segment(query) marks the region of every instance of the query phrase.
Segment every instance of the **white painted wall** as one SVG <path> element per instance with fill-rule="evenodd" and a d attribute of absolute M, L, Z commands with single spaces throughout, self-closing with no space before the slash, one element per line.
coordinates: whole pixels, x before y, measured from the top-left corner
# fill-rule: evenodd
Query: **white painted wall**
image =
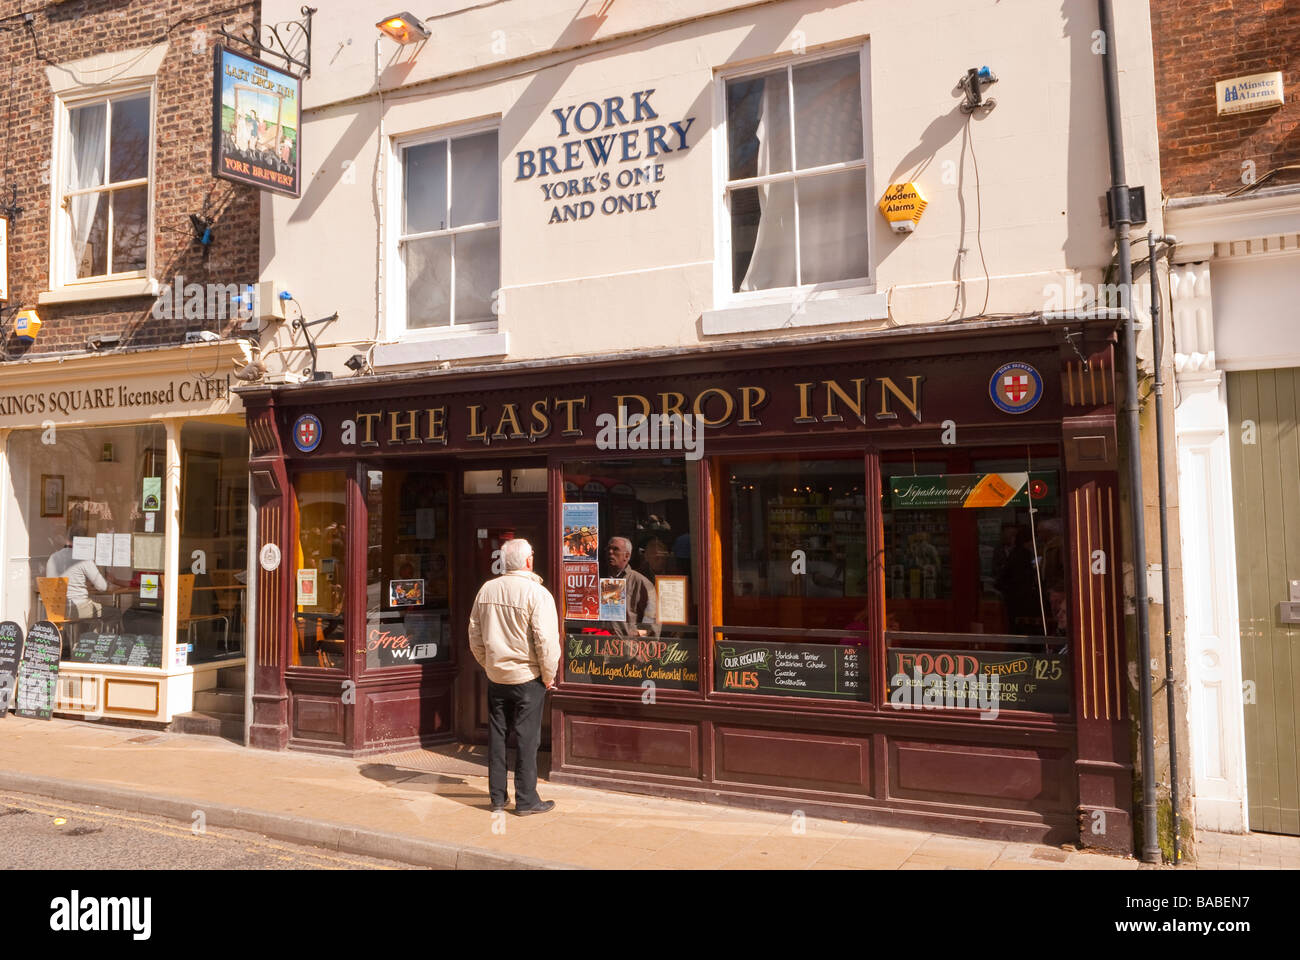
<path fill-rule="evenodd" d="M 895 323 L 937 322 L 952 314 L 954 265 L 963 246 L 964 314 L 979 313 L 986 293 L 976 236 L 978 225 L 991 282 L 988 312 L 1040 311 L 1066 276 L 1095 283 L 1110 256 L 1111 239 L 1099 206 L 1109 180 L 1096 4 L 1088 0 L 933 0 L 922 7 L 885 0 L 742 2 L 687 0 L 650 4 L 600 0 L 512 0 L 480 6 L 429 18 L 431 40 L 403 48 L 380 36 L 374 24 L 394 8 L 369 1 L 322 7 L 313 20 L 313 76 L 304 83 L 303 192 L 300 199 L 264 195 L 261 276 L 290 288 L 311 320 L 339 311 L 340 321 L 318 330 L 323 367 L 344 376 L 343 359 L 385 338 L 380 209 L 392 201 L 390 139 L 485 118 L 499 118 L 502 171 L 501 330 L 512 360 L 716 342 L 702 333 L 701 316 L 726 305 L 731 292 L 714 277 L 721 143 L 715 74 L 730 67 L 847 42 L 869 44 L 870 203 L 889 185 L 914 173 L 930 204 L 915 235 L 896 237 L 873 208 L 864 212 L 872 226 L 877 298 L 851 307 L 850 325 L 882 326 L 886 299 Z M 515 183 L 515 150 L 560 142 L 552 108 L 649 89 L 662 120 L 694 117 L 686 152 L 667 156 L 658 210 L 547 226 L 549 210 L 536 180 Z M 1154 229 L 1161 230 L 1148 5 L 1121 2 L 1117 22 L 1128 182 L 1147 186 Z M 964 122 L 954 84 L 968 66 L 991 66 L 1001 81 L 988 90 L 999 106 L 970 123 L 981 178 L 978 196 L 970 153 L 958 191 Z M 299 3 L 274 0 L 263 5 L 266 22 L 297 19 Z M 306 357 L 283 328 L 272 336 L 300 366 Z M 823 312 L 825 330 L 846 329 L 842 310 Z M 454 355 L 433 348 L 410 358 Z"/>

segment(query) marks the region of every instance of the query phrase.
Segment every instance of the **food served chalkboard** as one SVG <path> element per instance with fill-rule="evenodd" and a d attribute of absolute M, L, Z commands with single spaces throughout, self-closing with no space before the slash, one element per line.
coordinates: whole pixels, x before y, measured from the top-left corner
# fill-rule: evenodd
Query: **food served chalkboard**
<path fill-rule="evenodd" d="M 162 666 L 162 637 L 158 635 L 125 634 L 117 635 L 86 632 L 79 637 L 71 652 L 70 661 L 79 662 L 158 668 Z"/>
<path fill-rule="evenodd" d="M 23 634 L 20 625 L 11 621 L 0 622 L 0 718 L 6 717 L 15 690 L 18 667 L 23 645 Z"/>
<path fill-rule="evenodd" d="M 52 718 L 59 667 L 62 638 L 58 628 L 50 621 L 38 621 L 31 627 L 23 647 L 18 676 L 16 712 L 18 716 L 48 720 Z"/>
<path fill-rule="evenodd" d="M 1069 655 L 1032 652 L 890 648 L 887 653 L 887 673 L 891 703 L 917 706 L 960 706 L 1055 713 L 1068 713 L 1072 706 Z M 997 677 L 996 692 L 992 682 Z"/>
<path fill-rule="evenodd" d="M 862 700 L 869 700 L 867 660 L 865 648 L 857 645 L 835 645 L 808 643 L 766 643 L 723 641 L 716 646 L 715 667 L 715 689 L 719 692 L 762 694 Z"/>

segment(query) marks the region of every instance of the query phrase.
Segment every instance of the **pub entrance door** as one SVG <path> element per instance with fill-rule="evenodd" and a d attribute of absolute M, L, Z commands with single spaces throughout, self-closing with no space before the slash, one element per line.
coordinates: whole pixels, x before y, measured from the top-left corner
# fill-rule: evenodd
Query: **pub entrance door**
<path fill-rule="evenodd" d="M 555 589 L 548 571 L 547 509 L 546 496 L 502 496 L 490 500 L 462 499 L 456 520 L 460 556 L 466 559 L 459 580 L 459 615 L 455 626 L 459 672 L 456 683 L 457 733 L 461 741 L 482 744 L 488 743 L 487 678 L 468 648 L 468 620 L 479 586 L 502 572 L 501 548 L 508 539 L 526 538 L 534 549 L 534 571 L 543 578 L 544 585 L 553 593 Z M 550 723 L 549 704 L 543 716 L 542 747 L 549 746 Z"/>

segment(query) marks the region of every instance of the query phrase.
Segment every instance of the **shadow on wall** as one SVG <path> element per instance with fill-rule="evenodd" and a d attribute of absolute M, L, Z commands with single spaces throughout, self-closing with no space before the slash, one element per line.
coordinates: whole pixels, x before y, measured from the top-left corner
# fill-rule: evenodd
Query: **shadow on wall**
<path fill-rule="evenodd" d="M 1062 247 L 1066 264 L 1074 269 L 1108 262 L 1111 243 L 1100 204 L 1110 184 L 1109 157 L 1103 82 L 1103 63 L 1099 43 L 1110 43 L 1112 51 L 1119 45 L 1100 35 L 1097 4 L 1088 0 L 1064 0 L 1061 6 L 1064 36 L 1069 39 L 1070 74 L 1066 125 L 1068 130 L 1066 236 Z M 1137 36 L 1118 39 L 1134 45 L 1143 41 Z M 1096 210 L 1096 220 L 1089 214 Z"/>

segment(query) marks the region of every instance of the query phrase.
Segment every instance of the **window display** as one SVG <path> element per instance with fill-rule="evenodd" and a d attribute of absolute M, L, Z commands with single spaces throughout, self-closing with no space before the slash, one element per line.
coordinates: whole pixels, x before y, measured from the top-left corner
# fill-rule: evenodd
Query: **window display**
<path fill-rule="evenodd" d="M 697 541 L 698 486 L 694 469 L 679 459 L 572 462 L 564 465 L 565 500 L 562 510 L 563 573 L 562 582 L 566 640 L 564 677 L 567 681 L 640 686 L 648 680 L 667 688 L 697 689 L 699 680 L 699 645 L 694 545 Z"/>
<path fill-rule="evenodd" d="M 345 605 L 347 577 L 347 478 L 343 471 L 302 472 L 295 479 L 294 516 L 297 533 L 295 575 L 305 571 L 315 572 L 314 597 L 297 592 L 294 621 L 294 641 L 291 663 L 298 667 L 343 668 L 345 652 Z"/>
<path fill-rule="evenodd" d="M 152 667 L 162 667 L 162 641 L 164 548 L 168 511 L 162 482 L 165 472 L 166 430 L 160 423 L 109 427 L 15 432 L 8 441 L 8 461 L 27 539 L 28 569 L 11 573 L 5 590 L 27 590 L 27 623 L 45 619 L 57 624 L 62 634 L 62 657 L 109 663 L 109 649 L 123 650 L 119 661 Z M 105 660 L 98 659 L 95 650 L 103 648 Z"/>
<path fill-rule="evenodd" d="M 368 520 L 366 646 L 366 669 L 445 662 L 451 659 L 450 584 L 451 558 L 448 510 L 450 483 L 448 474 L 422 471 L 370 470 L 366 474 L 366 500 Z"/>

